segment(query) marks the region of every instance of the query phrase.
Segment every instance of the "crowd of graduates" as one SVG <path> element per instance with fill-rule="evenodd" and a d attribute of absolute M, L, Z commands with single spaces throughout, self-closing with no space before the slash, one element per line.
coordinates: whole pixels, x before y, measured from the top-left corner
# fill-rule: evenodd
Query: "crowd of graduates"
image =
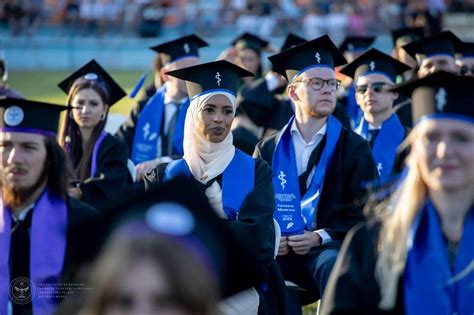
<path fill-rule="evenodd" d="M 66 95 L 64 104 L 52 104 L 26 99 L 3 83 L 0 89 L 0 151 L 2 155 L 0 214 L 0 314 L 302 314 L 302 306 L 319 300 L 319 314 L 474 314 L 474 142 L 474 46 L 447 30 L 426 37 L 420 27 L 393 30 L 393 53 L 389 55 L 372 47 L 375 37 L 350 36 L 337 47 L 328 35 L 308 40 L 290 33 L 282 47 L 268 58 L 273 67 L 265 73 L 262 68 L 262 52 L 271 48 L 269 41 L 247 32 L 238 36 L 216 61 L 201 63 L 198 49 L 210 45 L 195 33 L 151 47 L 156 53 L 153 85 L 144 88 L 140 79 L 132 94 L 143 88 L 143 96 L 114 136 L 104 131 L 110 108 L 127 94 L 100 64 L 92 60 L 57 84 Z M 0 70 L 7 72 L 5 59 Z"/>

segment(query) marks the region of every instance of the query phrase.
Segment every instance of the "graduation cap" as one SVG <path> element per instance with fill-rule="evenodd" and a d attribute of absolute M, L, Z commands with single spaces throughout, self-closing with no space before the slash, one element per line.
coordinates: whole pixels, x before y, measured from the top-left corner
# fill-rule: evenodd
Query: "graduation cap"
<path fill-rule="evenodd" d="M 424 31 L 422 27 L 415 27 L 411 28 L 402 28 L 396 29 L 391 31 L 393 46 L 396 47 L 400 47 L 414 41 L 418 41 L 424 37 Z"/>
<path fill-rule="evenodd" d="M 341 44 L 340 43 L 339 50 L 342 52 L 353 52 L 364 51 L 368 49 L 373 43 L 375 41 L 375 37 L 373 36 L 347 36 Z"/>
<path fill-rule="evenodd" d="M 280 49 L 280 52 L 284 51 L 288 49 L 301 44 L 307 41 L 307 40 L 299 36 L 292 33 L 289 33 L 285 39 L 284 43 L 283 44 Z"/>
<path fill-rule="evenodd" d="M 0 131 L 9 132 L 25 132 L 41 134 L 52 136 L 56 135 L 58 128 L 61 111 L 65 110 L 67 107 L 65 106 L 22 99 L 12 98 L 0 99 L 0 114 L 1 118 L 0 127 Z"/>
<path fill-rule="evenodd" d="M 166 74 L 185 81 L 187 88 L 189 99 L 208 91 L 219 90 L 224 90 L 235 95 L 237 91 L 239 79 L 243 77 L 255 76 L 252 73 L 236 65 L 225 60 L 215 61 L 168 72 Z"/>
<path fill-rule="evenodd" d="M 242 108 L 251 120 L 258 126 L 266 126 L 271 116 L 268 113 L 272 111 L 274 103 L 274 98 L 272 93 L 268 89 L 266 79 L 262 78 L 245 85 L 239 90 L 237 100 L 238 108 Z"/>
<path fill-rule="evenodd" d="M 444 31 L 408 44 L 401 47 L 409 54 L 419 62 L 423 59 L 438 55 L 448 55 L 454 57 L 455 53 L 459 48 L 462 44 L 462 41 L 455 35 L 450 31 Z"/>
<path fill-rule="evenodd" d="M 210 205 L 200 185 L 184 177 L 179 177 L 162 184 L 152 184 L 147 191 L 139 193 L 117 204 L 116 211 L 107 214 L 104 227 L 109 234 L 128 225 L 132 228 L 128 231 L 130 236 L 146 236 L 152 233 L 168 238 L 172 241 L 177 242 L 191 249 L 193 253 L 203 259 L 218 278 L 222 295 L 225 297 L 255 285 L 246 281 L 238 278 L 242 273 L 235 270 L 243 267 L 238 255 L 247 252 L 246 248 L 247 244 L 242 244 L 241 240 L 229 229 L 228 221 L 220 219 Z M 131 222 L 139 224 L 133 227 Z M 253 266 L 247 266 L 251 271 Z M 186 190 L 183 195 L 183 186 Z"/>
<path fill-rule="evenodd" d="M 295 77 L 305 71 L 313 67 L 326 67 L 334 69 L 334 67 L 348 63 L 342 54 L 327 35 L 325 35 L 316 39 L 308 41 L 269 57 L 270 62 L 279 69 L 280 73 L 286 76 L 289 82 Z"/>
<path fill-rule="evenodd" d="M 457 54 L 457 55 L 459 58 L 474 57 L 474 42 L 463 42 L 458 49 Z"/>
<path fill-rule="evenodd" d="M 412 102 L 413 121 L 415 122 L 424 117 L 437 116 L 445 116 L 467 118 L 474 122 L 474 106 L 472 106 L 472 99 L 474 99 L 474 77 L 457 75 L 443 71 L 440 71 L 429 75 L 421 79 L 414 80 L 398 86 L 391 90 L 395 92 L 411 96 Z"/>
<path fill-rule="evenodd" d="M 292 33 L 289 33 L 286 38 L 282 46 L 281 47 L 280 52 L 284 51 L 288 49 L 306 42 L 306 39 Z M 281 70 L 276 65 L 272 65 L 272 70 L 277 73 L 284 74 L 284 70 L 285 69 Z"/>
<path fill-rule="evenodd" d="M 199 57 L 198 49 L 200 48 L 208 46 L 208 43 L 198 36 L 194 34 L 186 36 L 154 46 L 149 48 L 160 54 L 160 57 L 163 65 L 173 62 L 177 61 L 179 59 L 187 57 Z"/>
<path fill-rule="evenodd" d="M 107 72 L 104 68 L 93 59 L 80 68 L 58 84 L 60 88 L 64 93 L 69 94 L 70 89 L 78 79 L 85 80 L 93 81 L 97 81 L 98 85 L 103 87 L 107 93 L 108 97 L 109 97 L 108 104 L 110 107 L 116 103 L 126 95 L 126 93 L 118 84 Z"/>
<path fill-rule="evenodd" d="M 248 48 L 253 50 L 258 54 L 260 54 L 262 50 L 268 46 L 269 42 L 253 34 L 246 32 L 245 33 L 240 35 L 240 36 L 233 40 L 231 44 L 238 50 L 242 50 Z"/>
<path fill-rule="evenodd" d="M 409 66 L 376 49 L 372 48 L 341 69 L 340 72 L 356 80 L 360 76 L 371 74 L 382 74 L 390 78 L 394 83 L 397 76 L 411 69 Z"/>

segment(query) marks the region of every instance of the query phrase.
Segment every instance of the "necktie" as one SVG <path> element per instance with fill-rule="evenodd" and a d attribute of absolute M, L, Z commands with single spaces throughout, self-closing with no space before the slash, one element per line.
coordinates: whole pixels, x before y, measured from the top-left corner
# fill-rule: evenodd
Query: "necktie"
<path fill-rule="evenodd" d="M 372 129 L 368 131 L 369 137 L 369 143 L 371 148 L 373 148 L 375 141 L 380 130 L 378 129 Z"/>
<path fill-rule="evenodd" d="M 10 282 L 21 277 L 30 279 L 30 241 L 29 230 L 31 226 L 32 215 L 32 211 L 31 209 L 23 221 L 12 222 L 12 226 L 10 250 L 11 265 Z M 26 304 L 18 304 L 12 301 L 13 315 L 23 315 L 32 314 L 32 303 L 30 302 Z M 22 289 L 25 295 L 31 294 L 31 289 L 28 284 L 26 285 L 18 282 L 18 286 L 14 286 L 12 291 L 16 294 L 22 294 Z"/>
<path fill-rule="evenodd" d="M 326 137 L 323 137 L 323 138 L 320 142 L 312 152 L 310 156 L 306 170 L 298 177 L 299 186 L 300 190 L 300 195 L 302 196 L 306 193 L 307 189 L 307 180 L 309 175 L 316 164 L 319 160 L 326 141 Z M 298 154 L 297 151 L 296 154 Z"/>
<path fill-rule="evenodd" d="M 163 132 L 162 141 L 163 146 L 161 147 L 163 148 L 162 152 L 162 156 L 167 156 L 172 155 L 173 137 L 175 126 L 176 120 L 178 115 L 179 109 L 180 104 L 179 103 L 171 102 L 173 103 L 169 103 L 165 106 L 174 106 L 175 110 L 169 119 L 165 116 L 165 128 Z"/>

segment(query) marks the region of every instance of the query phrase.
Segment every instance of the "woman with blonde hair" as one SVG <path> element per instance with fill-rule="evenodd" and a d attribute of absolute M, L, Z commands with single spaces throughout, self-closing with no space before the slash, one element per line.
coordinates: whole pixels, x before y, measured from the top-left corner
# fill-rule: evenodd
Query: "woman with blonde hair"
<path fill-rule="evenodd" d="M 345 240 L 339 257 L 333 270 L 322 305 L 322 314 L 474 314 L 474 217 L 474 107 L 471 101 L 474 97 L 474 78 L 466 78 L 444 72 L 438 72 L 422 79 L 399 86 L 395 90 L 400 93 L 411 92 L 415 127 L 407 140 L 411 147 L 411 152 L 407 159 L 407 174 L 387 204 L 376 206 L 376 218 L 353 228 Z"/>

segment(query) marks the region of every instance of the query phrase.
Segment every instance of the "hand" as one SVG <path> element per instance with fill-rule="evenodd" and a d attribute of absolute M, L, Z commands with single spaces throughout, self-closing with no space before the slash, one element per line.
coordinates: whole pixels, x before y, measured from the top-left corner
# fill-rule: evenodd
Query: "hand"
<path fill-rule="evenodd" d="M 288 254 L 289 250 L 288 241 L 288 236 L 283 236 L 282 234 L 279 245 L 278 256 L 283 256 L 287 254 Z"/>
<path fill-rule="evenodd" d="M 288 244 L 293 250 L 296 254 L 301 255 L 305 255 L 309 252 L 311 248 L 321 245 L 321 237 L 316 232 L 306 231 L 305 229 L 304 234 L 298 235 L 293 235 L 288 237 Z"/>
<path fill-rule="evenodd" d="M 74 187 L 72 188 L 68 188 L 68 194 L 72 197 L 78 199 L 80 199 L 82 197 L 82 193 L 80 189 L 78 187 Z"/>
<path fill-rule="evenodd" d="M 155 159 L 156 160 L 152 160 L 144 162 L 143 162 L 137 165 L 135 169 L 136 169 L 136 182 L 142 181 L 144 176 L 148 173 L 160 163 Z"/>

